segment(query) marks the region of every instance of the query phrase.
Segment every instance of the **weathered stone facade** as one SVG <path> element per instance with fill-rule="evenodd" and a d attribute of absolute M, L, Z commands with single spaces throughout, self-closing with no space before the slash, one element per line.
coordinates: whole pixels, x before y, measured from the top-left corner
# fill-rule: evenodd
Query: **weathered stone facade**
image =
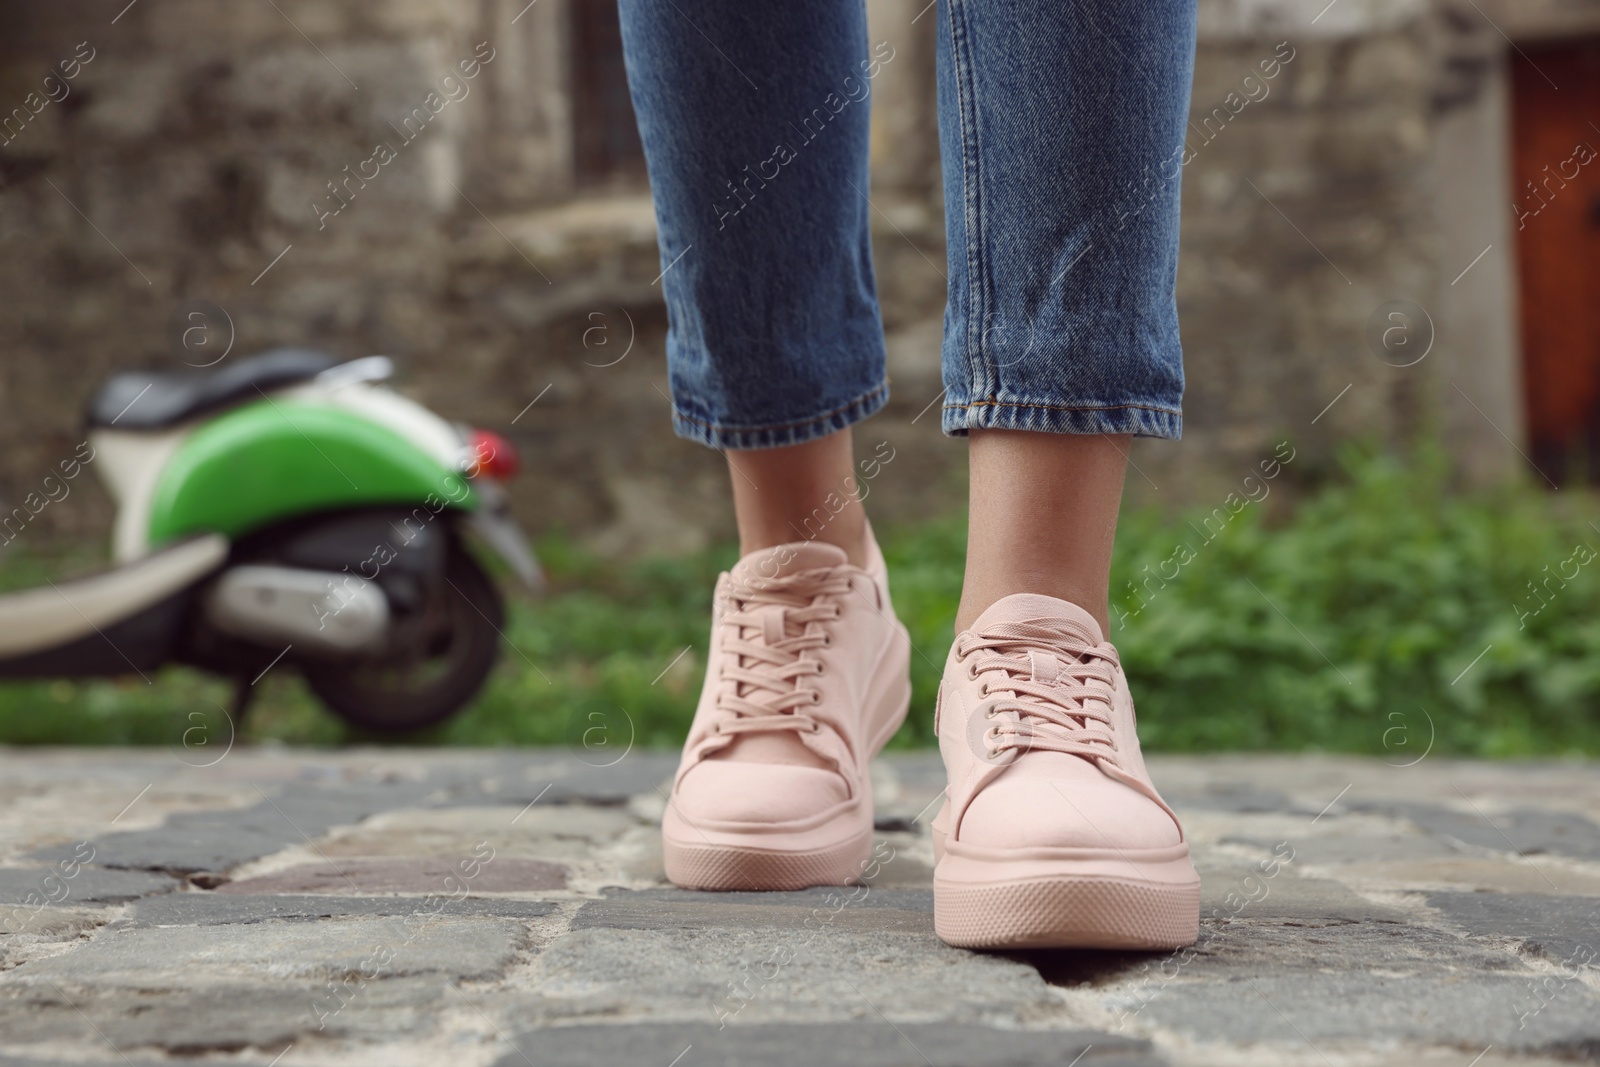
<path fill-rule="evenodd" d="M 25 108 L 0 139 L 0 344 L 0 503 L 7 512 L 76 445 L 79 406 L 94 382 L 114 367 L 194 364 L 283 343 L 308 343 L 350 356 L 387 351 L 402 360 L 400 386 L 449 416 L 510 434 L 525 452 L 516 505 L 533 530 L 565 527 L 610 553 L 682 552 L 731 531 L 718 456 L 670 437 L 652 210 L 638 177 L 587 173 L 577 153 L 575 27 L 590 25 L 586 0 L 390 0 L 221 5 L 194 0 L 145 0 L 120 11 L 78 0 L 45 6 L 0 2 L 0 109 Z M 1168 503 L 1211 499 L 1287 435 L 1317 458 L 1353 437 L 1444 436 L 1467 474 L 1485 478 L 1513 469 L 1520 421 L 1508 180 L 1504 172 L 1506 39 L 1600 29 L 1596 18 L 1546 2 L 1203 0 L 1179 285 L 1189 380 L 1185 441 L 1139 443 L 1129 492 Z M 934 15 L 915 0 L 870 0 L 873 34 L 897 49 L 874 87 L 875 238 L 896 395 L 889 409 L 859 432 L 864 448 L 889 439 L 897 457 L 873 490 L 890 520 L 958 508 L 965 450 L 937 433 L 938 351 L 944 256 L 932 109 Z M 1379 305 L 1404 298 L 1426 309 L 1438 334 L 1427 360 L 1401 368 L 1376 357 L 1363 334 Z M 32 548 L 105 530 L 110 504 L 86 478 L 36 523 Z M 60 63 L 93 52 L 67 81 Z"/>

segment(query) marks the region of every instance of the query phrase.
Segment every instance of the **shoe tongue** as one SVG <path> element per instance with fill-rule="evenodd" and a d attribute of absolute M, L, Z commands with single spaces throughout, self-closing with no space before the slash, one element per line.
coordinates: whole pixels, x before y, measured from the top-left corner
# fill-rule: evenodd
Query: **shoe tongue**
<path fill-rule="evenodd" d="M 1103 633 L 1093 616 L 1080 607 L 1067 601 L 1043 595 L 1023 593 L 1010 595 L 997 601 L 982 613 L 969 629 L 975 632 L 984 631 L 998 624 L 1063 620 L 1069 621 L 1081 627 L 1090 635 L 1093 643 L 1098 644 L 1104 640 Z M 1061 662 L 1046 653 L 1039 653 L 1055 662 L 1057 672 Z M 1035 667 L 1048 669 L 1048 665 L 1040 663 Z"/>
<path fill-rule="evenodd" d="M 737 588 L 759 588 L 763 580 L 771 580 L 804 571 L 839 566 L 848 562 L 848 557 L 844 550 L 834 545 L 813 541 L 786 544 L 750 553 L 739 560 L 729 575 Z"/>

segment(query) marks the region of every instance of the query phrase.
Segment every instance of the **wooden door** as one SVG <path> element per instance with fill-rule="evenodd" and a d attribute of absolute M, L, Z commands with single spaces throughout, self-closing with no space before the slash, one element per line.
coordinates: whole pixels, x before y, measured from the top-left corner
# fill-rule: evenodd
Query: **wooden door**
<path fill-rule="evenodd" d="M 1539 46 L 1526 45 L 1511 54 L 1513 207 L 1519 266 L 1526 425 L 1532 460 L 1545 474 L 1559 483 L 1579 479 L 1600 481 L 1600 131 L 1592 122 L 1600 122 L 1600 39 Z"/>

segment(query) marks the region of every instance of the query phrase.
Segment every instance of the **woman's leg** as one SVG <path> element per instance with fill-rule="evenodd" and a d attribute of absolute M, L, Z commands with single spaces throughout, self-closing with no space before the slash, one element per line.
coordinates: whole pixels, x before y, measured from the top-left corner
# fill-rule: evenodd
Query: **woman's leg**
<path fill-rule="evenodd" d="M 872 804 L 868 762 L 903 719 L 909 699 L 909 642 L 889 603 L 886 572 L 860 505 L 848 427 L 882 407 L 887 398 L 883 341 L 872 273 L 867 212 L 868 95 L 886 54 L 869 49 L 862 0 L 829 0 L 777 6 L 725 1 L 621 0 L 625 56 L 656 206 L 669 326 L 668 359 L 676 432 L 727 452 L 743 557 L 718 583 L 705 683 L 663 823 L 665 871 L 679 885 L 724 889 L 780 889 L 849 881 L 871 862 Z"/>
<path fill-rule="evenodd" d="M 969 947 L 1174 947 L 1194 941 L 1198 917 L 1198 884 L 1178 822 L 1152 785 L 1139 751 L 1132 701 L 1106 626 L 1108 573 L 1129 435 L 1178 437 L 1183 380 L 1174 297 L 1179 189 L 1195 33 L 1194 0 L 940 0 L 938 45 L 940 126 L 949 237 L 950 287 L 943 355 L 945 432 L 970 436 L 971 534 L 957 637 L 941 683 L 938 733 L 951 784 L 936 823 L 935 921 L 942 938 Z"/>
<path fill-rule="evenodd" d="M 1036 592 L 1079 605 L 1093 616 L 1103 632 L 1108 633 L 1108 589 L 1109 571 L 1129 439 L 1126 435 L 1078 435 L 989 429 L 972 431 L 969 446 L 970 484 L 969 538 L 962 598 L 956 621 L 957 632 L 968 628 L 984 609 L 1011 593 Z"/>
<path fill-rule="evenodd" d="M 971 435 L 972 521 L 961 627 L 1005 593 L 1040 591 L 1082 605 L 1104 626 L 1110 553 L 1129 435 L 1178 437 L 1183 380 L 1174 294 L 1179 186 L 1193 46 L 1193 4 L 1098 0 L 1055 4 L 1026 0 L 979 4 L 956 0 L 941 6 L 939 53 L 941 136 L 950 244 L 951 287 L 944 352 L 946 432 Z"/>
<path fill-rule="evenodd" d="M 727 453 L 742 555 L 800 540 L 815 540 L 841 547 L 853 565 L 866 568 L 870 559 L 868 526 L 859 493 L 849 428 L 800 445 L 768 449 L 733 451 Z"/>
<path fill-rule="evenodd" d="M 867 201 L 850 190 L 868 188 L 868 93 L 881 61 L 870 54 L 861 0 L 832 0 L 772 7 L 728 1 L 620 0 L 624 52 L 657 215 L 669 329 L 667 350 L 675 429 L 680 435 L 722 450 L 765 449 L 803 444 L 843 429 L 878 410 L 887 400 L 884 347 L 871 262 Z"/>

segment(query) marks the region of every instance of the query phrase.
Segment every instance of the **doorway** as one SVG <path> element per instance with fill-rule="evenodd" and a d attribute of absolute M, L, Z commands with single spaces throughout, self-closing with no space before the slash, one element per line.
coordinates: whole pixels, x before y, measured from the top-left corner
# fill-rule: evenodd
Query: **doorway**
<path fill-rule="evenodd" d="M 645 164 L 626 79 L 617 0 L 569 0 L 570 28 L 572 39 L 572 92 L 575 178 L 589 192 L 596 186 L 637 186 L 645 179 Z"/>
<path fill-rule="evenodd" d="M 1511 52 L 1513 217 L 1519 266 L 1525 414 L 1531 459 L 1557 485 L 1577 481 L 1600 482 L 1600 127 L 1600 38 L 1527 47 Z"/>

